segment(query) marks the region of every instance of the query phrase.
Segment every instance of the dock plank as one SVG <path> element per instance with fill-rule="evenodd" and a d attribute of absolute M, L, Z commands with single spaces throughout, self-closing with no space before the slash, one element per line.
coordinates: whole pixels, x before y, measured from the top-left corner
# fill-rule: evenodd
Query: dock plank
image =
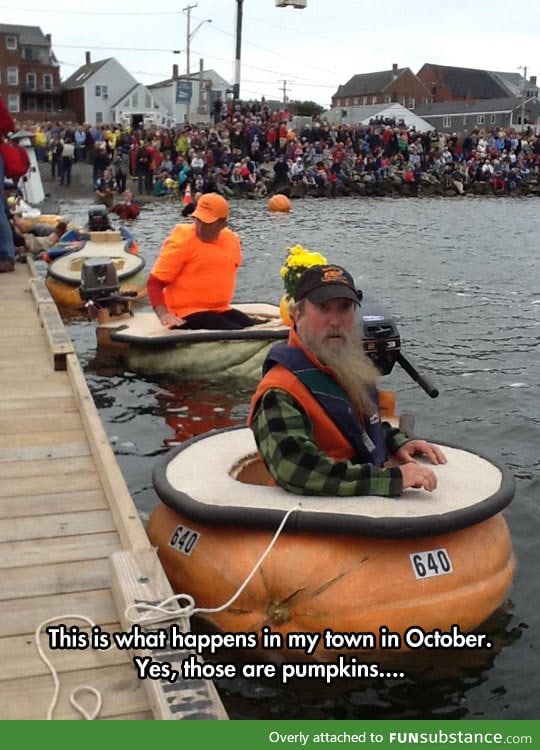
<path fill-rule="evenodd" d="M 21 518 L 27 516 L 37 516 L 69 512 L 109 509 L 109 506 L 102 489 L 71 492 L 62 492 L 54 494 L 41 494 L 21 496 L 16 498 L 8 497 L 0 498 L 0 518 L 4 519 L 13 518 Z"/>
<path fill-rule="evenodd" d="M 34 413 L 27 413 L 19 414 L 15 412 L 9 412 L 9 406 L 4 410 L 3 406 L 0 415 L 0 432 L 4 434 L 10 433 L 12 434 L 34 432 L 45 432 L 50 434 L 61 433 L 68 430 L 77 429 L 81 428 L 81 421 L 80 416 L 77 412 L 65 411 L 55 411 L 50 406 L 47 408 Z"/>
<path fill-rule="evenodd" d="M 68 429 L 60 431 L 49 432 L 44 430 L 40 431 L 25 430 L 16 433 L 0 434 L 0 449 L 18 448 L 48 446 L 60 446 L 64 444 L 73 444 L 83 442 L 87 443 L 85 433 L 80 424 L 78 428 Z M 0 415 L 0 425 L 3 419 Z"/>
<path fill-rule="evenodd" d="M 18 398 L 10 398 L 9 401 L 3 404 L 3 412 L 9 411 L 16 417 L 18 412 L 24 410 L 33 413 L 49 409 L 53 406 L 57 410 L 64 412 L 77 412 L 76 404 L 72 396 L 59 396 L 52 399 L 44 399 L 40 397 L 35 397 L 30 393 L 24 397 Z M 21 382 L 25 382 L 23 376 L 15 370 L 8 376 Z M 3 377 L 1 369 L 0 371 L 0 380 Z M 32 384 L 29 384 L 30 389 Z"/>
<path fill-rule="evenodd" d="M 77 457 L 82 457 L 92 455 L 86 442 L 80 442 L 78 443 L 66 443 L 54 445 L 44 445 L 4 448 L 0 448 L 0 462 L 10 462 L 33 461 L 45 459 L 61 459 L 65 460 Z"/>
<path fill-rule="evenodd" d="M 118 619 L 118 615 L 110 589 L 102 589 L 93 591 L 68 593 L 14 600 L 4 603 L 0 601 L 2 609 L 2 617 L 0 621 L 0 637 L 27 634 L 33 634 L 40 623 L 52 617 L 59 616 L 58 622 L 66 622 L 65 616 L 71 614 L 83 615 L 89 618 L 98 625 L 115 623 Z M 75 624 L 81 624 L 75 620 Z"/>
<path fill-rule="evenodd" d="M 75 475 L 83 474 L 95 471 L 95 464 L 92 456 L 77 456 L 66 460 L 62 458 L 47 458 L 30 461 L 23 460 L 9 461 L 2 462 L 0 465 L 0 475 L 3 479 L 28 477 L 41 477 L 47 474 L 51 477 L 62 476 L 67 476 L 67 481 Z"/>
<path fill-rule="evenodd" d="M 74 688 L 86 684 L 98 689 L 102 696 L 103 704 L 100 719 L 123 713 L 146 711 L 148 703 L 144 689 L 137 677 L 133 666 L 126 665 L 70 672 L 62 675 L 58 704 L 53 719 L 81 719 L 80 714 L 69 704 L 69 695 Z M 48 709 L 53 693 L 52 677 L 42 676 L 5 681 L 0 683 L 0 718 L 10 720 L 20 719 L 31 720 L 46 719 Z M 80 696 L 79 701 L 90 712 L 96 703 L 93 697 Z"/>
<path fill-rule="evenodd" d="M 37 378 L 33 380 L 17 381 L 9 381 L 3 384 L 0 393 L 0 399 L 4 401 L 8 401 L 12 399 L 31 398 L 48 399 L 58 397 L 68 397 L 72 395 L 72 390 L 68 381 L 52 377 L 49 379 Z M 30 383 L 32 384 L 29 390 Z"/>
<path fill-rule="evenodd" d="M 28 540 L 43 539 L 109 532 L 115 529 L 111 513 L 109 509 L 83 512 L 76 512 L 25 518 L 19 518 L 16 524 L 10 519 L 0 521 L 0 538 L 4 543 Z"/>
<path fill-rule="evenodd" d="M 62 563 L 48 565 L 23 567 L 11 569 L 9 574 L 0 578 L 0 600 L 4 601 L 29 597 L 52 595 L 59 592 L 69 593 L 107 588 L 110 582 L 107 558 L 87 561 Z"/>
<path fill-rule="evenodd" d="M 76 478 L 76 485 L 73 484 L 72 478 L 70 479 L 68 475 L 62 474 L 55 476 L 50 476 L 34 477 L 36 476 L 11 478 L 8 482 L 0 481 L 0 498 L 10 496 L 14 498 L 21 495 L 30 495 L 65 492 L 71 487 L 73 493 L 83 490 L 90 490 L 101 489 L 103 485 L 96 471 L 85 474 L 79 474 Z M 2 465 L 0 465 L 0 480 L 2 477 Z"/>
<path fill-rule="evenodd" d="M 61 537 L 50 539 L 0 543 L 0 567 L 7 569 L 35 565 L 42 565 L 53 563 L 96 559 L 108 556 L 120 548 L 119 539 L 116 532 L 105 532 L 107 533 L 85 535 L 81 537 Z"/>
<path fill-rule="evenodd" d="M 13 636 L 0 639 L 0 681 L 9 679 L 16 665 L 18 676 L 22 678 L 37 675 L 48 675 L 49 671 L 45 664 L 39 657 L 34 638 L 34 633 L 22 636 Z M 48 636 L 42 629 L 40 640 L 45 653 L 51 660 L 59 675 L 70 671 L 131 663 L 127 652 L 114 648 L 103 650 L 89 649 L 71 650 L 57 650 L 51 651 L 48 647 Z M 119 632 L 122 628 L 118 622 L 102 628 L 104 632 Z M 73 620 L 84 634 L 90 635 L 90 627 L 84 627 L 84 621 Z"/>

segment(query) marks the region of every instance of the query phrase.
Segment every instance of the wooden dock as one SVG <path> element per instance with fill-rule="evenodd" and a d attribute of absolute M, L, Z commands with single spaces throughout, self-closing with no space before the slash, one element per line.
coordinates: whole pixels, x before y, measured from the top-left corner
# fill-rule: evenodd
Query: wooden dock
<path fill-rule="evenodd" d="M 82 632 L 90 633 L 89 625 L 64 615 L 84 615 L 105 631 L 121 631 L 129 627 L 123 612 L 128 604 L 144 602 L 157 603 L 173 593 L 144 529 L 119 468 L 59 313 L 31 260 L 27 265 L 17 264 L 14 273 L 0 274 L 0 695 L 0 719 L 45 719 L 53 696 L 53 678 L 39 656 L 34 640 L 35 629 L 48 618 L 61 617 L 54 625 L 79 626 Z M 114 719 L 228 718 L 213 685 L 205 681 L 167 683 L 154 680 L 138 680 L 131 653 L 117 648 L 101 651 L 93 649 L 50 650 L 45 632 L 40 641 L 58 673 L 60 692 L 53 719 L 82 718 L 69 703 L 69 693 L 79 685 L 90 685 L 101 692 L 103 703 L 99 718 Z M 95 701 L 91 695 L 77 698 L 90 713 Z M 173 617 L 169 622 L 186 626 L 184 621 Z"/>

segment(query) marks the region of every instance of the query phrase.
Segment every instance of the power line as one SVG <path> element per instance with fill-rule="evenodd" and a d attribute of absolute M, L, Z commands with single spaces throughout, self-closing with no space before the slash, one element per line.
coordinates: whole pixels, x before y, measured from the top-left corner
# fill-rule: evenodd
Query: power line
<path fill-rule="evenodd" d="M 110 13 L 97 12 L 61 10 L 49 10 L 41 8 L 36 9 L 24 8 L 16 8 L 12 5 L 8 6 L 0 6 L 0 9 L 5 10 L 16 10 L 19 12 L 34 12 L 64 15 L 85 15 L 106 17 L 107 16 L 145 16 L 168 15 L 181 15 L 181 12 L 175 11 L 138 12 L 108 12 Z"/>
<path fill-rule="evenodd" d="M 91 50 L 110 50 L 114 51 L 117 50 L 128 51 L 151 52 L 164 52 L 177 54 L 183 52 L 183 50 L 177 50 L 158 48 L 142 48 L 130 47 L 108 46 L 84 45 L 70 45 L 54 44 L 54 48 L 69 48 Z"/>

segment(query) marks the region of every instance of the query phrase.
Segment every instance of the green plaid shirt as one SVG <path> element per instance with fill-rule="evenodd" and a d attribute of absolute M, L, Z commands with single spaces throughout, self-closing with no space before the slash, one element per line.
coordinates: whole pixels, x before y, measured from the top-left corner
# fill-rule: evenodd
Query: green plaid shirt
<path fill-rule="evenodd" d="M 394 497 L 401 495 L 403 487 L 401 471 L 397 468 L 381 468 L 371 464 L 355 464 L 348 460 L 335 461 L 318 449 L 312 424 L 305 412 L 293 397 L 280 389 L 270 389 L 263 396 L 254 415 L 252 428 L 259 451 L 271 475 L 278 485 L 293 493 L 301 495 L 323 495 L 348 496 L 371 495 Z M 410 439 L 388 423 L 383 421 L 382 427 L 389 455 L 394 453 Z"/>

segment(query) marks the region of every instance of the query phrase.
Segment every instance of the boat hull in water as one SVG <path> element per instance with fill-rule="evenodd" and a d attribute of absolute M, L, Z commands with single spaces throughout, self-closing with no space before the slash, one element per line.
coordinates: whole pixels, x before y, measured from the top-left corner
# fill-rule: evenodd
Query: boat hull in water
<path fill-rule="evenodd" d="M 286 511 L 297 506 L 270 552 L 241 595 L 225 611 L 203 615 L 224 632 L 260 632 L 266 626 L 284 638 L 290 633 L 373 633 L 378 643 L 383 628 L 399 636 L 398 652 L 412 649 L 405 634 L 412 627 L 449 633 L 455 625 L 464 634 L 476 629 L 505 601 L 513 580 L 516 565 L 507 523 L 499 511 L 514 497 L 514 483 L 507 471 L 478 455 L 445 445 L 448 464 L 434 467 L 439 476 L 438 488 L 430 496 L 412 489 L 398 499 L 369 497 L 341 498 L 298 497 L 269 485 L 249 430 L 232 429 L 193 439 L 167 455 L 154 471 L 154 486 L 162 502 L 152 513 L 147 530 L 175 590 L 193 596 L 197 607 L 216 608 L 229 600 L 248 577 L 264 553 Z M 312 656 L 322 661 L 336 657 L 321 640 Z M 478 486 L 472 493 L 466 484 L 473 477 Z"/>
<path fill-rule="evenodd" d="M 234 331 L 166 329 L 162 326 L 155 313 L 141 311 L 120 320 L 110 319 L 99 324 L 97 330 L 98 347 L 101 353 L 121 359 L 133 371 L 148 374 L 170 374 L 180 377 L 193 377 L 205 380 L 216 380 L 222 377 L 257 381 L 260 377 L 262 364 L 269 349 L 278 341 L 287 339 L 289 328 L 282 323 L 277 306 L 260 303 L 234 304 L 236 308 L 259 319 L 260 323 L 251 327 Z"/>
<path fill-rule="evenodd" d="M 74 309 L 83 309 L 87 303 L 80 295 L 81 271 L 85 260 L 92 258 L 110 259 L 116 270 L 121 293 L 129 294 L 133 300 L 142 299 L 146 294 L 146 285 L 147 275 L 143 270 L 146 262 L 139 254 L 128 249 L 133 243 L 124 239 L 119 232 L 89 232 L 89 238 L 81 249 L 60 256 L 54 259 L 47 268 L 46 284 L 56 304 Z"/>

